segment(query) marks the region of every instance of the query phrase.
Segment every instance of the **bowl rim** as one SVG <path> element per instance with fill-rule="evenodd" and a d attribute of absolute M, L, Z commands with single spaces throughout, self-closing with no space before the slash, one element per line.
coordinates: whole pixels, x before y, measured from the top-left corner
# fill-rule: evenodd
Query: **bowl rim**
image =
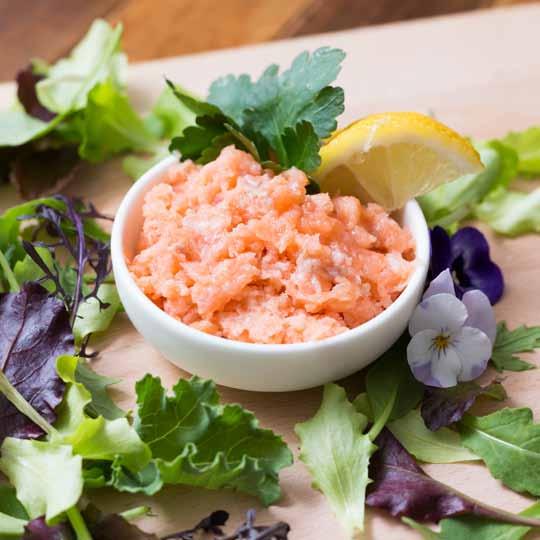
<path fill-rule="evenodd" d="M 278 356 L 282 354 L 297 352 L 305 352 L 316 349 L 332 347 L 355 339 L 384 325 L 406 304 L 410 298 L 418 295 L 424 284 L 430 257 L 430 247 L 429 230 L 423 213 L 418 203 L 414 199 L 407 202 L 404 209 L 412 213 L 411 220 L 420 224 L 416 233 L 412 233 L 416 243 L 416 267 L 405 288 L 397 299 L 378 315 L 356 327 L 336 335 L 320 340 L 288 344 L 264 344 L 243 342 L 208 334 L 176 319 L 154 304 L 137 285 L 127 266 L 123 240 L 127 222 L 133 207 L 139 200 L 142 205 L 142 195 L 158 182 L 158 178 L 172 165 L 178 162 L 178 156 L 171 155 L 160 161 L 143 174 L 131 187 L 122 199 L 114 220 L 111 237 L 111 254 L 114 276 L 117 283 L 121 281 L 126 294 L 132 295 L 136 302 L 164 327 L 170 332 L 214 349 L 225 348 L 233 352 L 264 353 Z"/>

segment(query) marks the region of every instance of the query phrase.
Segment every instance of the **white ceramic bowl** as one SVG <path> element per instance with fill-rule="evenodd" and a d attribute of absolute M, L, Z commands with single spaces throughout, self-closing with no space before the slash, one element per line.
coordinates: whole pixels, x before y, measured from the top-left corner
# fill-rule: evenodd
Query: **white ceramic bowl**
<path fill-rule="evenodd" d="M 429 232 L 422 212 L 416 201 L 410 201 L 396 217 L 412 234 L 416 242 L 416 268 L 406 288 L 393 304 L 376 317 L 354 329 L 324 340 L 306 343 L 278 345 L 253 344 L 224 339 L 201 332 L 173 318 L 156 306 L 138 287 L 128 271 L 126 260 L 133 257 L 142 223 L 141 209 L 145 193 L 161 179 L 162 173 L 178 159 L 170 156 L 152 168 L 135 183 L 123 200 L 116 215 L 112 235 L 112 257 L 114 273 L 119 293 L 127 314 L 138 331 L 171 362 L 194 374 L 211 379 L 222 385 L 246 390 L 265 391 L 288 391 L 308 388 L 339 379 L 360 370 L 378 357 L 392 345 L 406 328 L 409 319 L 422 293 L 428 267 L 430 253 Z"/>

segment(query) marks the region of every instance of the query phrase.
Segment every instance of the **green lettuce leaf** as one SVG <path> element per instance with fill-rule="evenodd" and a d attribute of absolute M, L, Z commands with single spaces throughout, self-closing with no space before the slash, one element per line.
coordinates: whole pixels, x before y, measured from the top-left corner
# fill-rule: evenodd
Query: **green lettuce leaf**
<path fill-rule="evenodd" d="M 540 424 L 534 424 L 531 410 L 527 408 L 505 408 L 487 416 L 477 417 L 467 414 L 463 418 L 459 425 L 462 441 L 465 446 L 482 458 L 495 478 L 499 479 L 510 488 L 520 492 L 526 492 L 536 495 L 540 495 Z"/>
<path fill-rule="evenodd" d="M 115 316 L 122 307 L 115 284 L 104 283 L 99 287 L 98 294 L 99 299 L 108 306 L 102 309 L 98 300 L 93 297 L 86 300 L 79 306 L 73 328 L 76 344 L 80 345 L 90 335 L 97 332 L 103 332 L 107 330 Z"/>
<path fill-rule="evenodd" d="M 86 35 L 73 50 L 69 57 L 61 59 L 47 70 L 46 77 L 37 84 L 36 89 L 39 101 L 44 106 L 51 111 L 61 114 L 82 109 L 86 106 L 88 93 L 97 84 L 108 79 L 118 86 L 123 86 L 125 76 L 126 58 L 124 54 L 119 52 L 122 26 L 118 24 L 114 29 L 104 20 L 96 19 Z"/>
<path fill-rule="evenodd" d="M 24 531 L 24 527 L 28 521 L 28 514 L 16 496 L 14 488 L 6 484 L 0 485 L 0 539 L 5 540 L 15 538 L 20 538 Z"/>
<path fill-rule="evenodd" d="M 71 446 L 47 442 L 10 438 L 6 438 L 1 448 L 0 469 L 7 477 L 16 490 L 17 496 L 31 519 L 45 515 L 48 522 L 58 517 L 77 503 L 82 494 L 83 483 L 82 472 L 82 457 L 73 454 Z"/>
<path fill-rule="evenodd" d="M 301 442 L 301 451 L 300 458 L 306 465 L 313 480 L 313 486 L 323 492 L 334 513 L 344 528 L 349 538 L 364 529 L 364 509 L 365 491 L 369 482 L 368 473 L 369 458 L 376 449 L 369 435 L 363 433 L 368 423 L 368 418 L 355 410 L 354 406 L 348 401 L 344 389 L 334 384 L 329 384 L 324 387 L 323 400 L 320 408 L 312 419 L 296 425 L 295 430 Z"/>
<path fill-rule="evenodd" d="M 507 136 L 502 139 L 502 142 L 515 150 L 518 156 L 518 172 L 525 174 L 536 175 L 540 174 L 540 127 L 534 126 L 520 132 L 510 132 Z"/>
<path fill-rule="evenodd" d="M 133 109 L 126 94 L 120 91 L 109 80 L 97 85 L 89 92 L 86 107 L 78 119 L 76 126 L 80 133 L 79 155 L 85 160 L 95 163 L 102 162 L 114 155 L 127 150 L 139 151 L 152 150 L 157 143 L 157 139 L 147 127 L 144 121 Z"/>
<path fill-rule="evenodd" d="M 0 111 L 0 147 L 7 146 L 18 146 L 45 135 L 55 128 L 62 119 L 61 117 L 56 117 L 49 122 L 44 122 L 27 114 L 22 108 L 15 108 L 10 110 Z"/>
<path fill-rule="evenodd" d="M 475 209 L 475 216 L 486 223 L 499 234 L 513 237 L 528 233 L 540 233 L 540 188 L 528 193 L 526 193 L 499 188 L 488 195 Z"/>
<path fill-rule="evenodd" d="M 146 156 L 140 155 L 130 155 L 125 157 L 122 162 L 123 171 L 134 180 L 138 179 L 152 167 L 171 154 L 168 149 L 170 143 L 164 142 L 156 145 L 152 153 Z"/>
<path fill-rule="evenodd" d="M 76 381 L 82 384 L 91 395 L 91 401 L 85 406 L 85 412 L 92 417 L 102 416 L 108 420 L 112 420 L 123 417 L 127 414 L 115 404 L 109 395 L 107 390 L 109 386 L 116 384 L 121 380 L 107 377 L 100 375 L 93 371 L 87 363 L 79 359 L 76 369 L 75 374 Z"/>
<path fill-rule="evenodd" d="M 181 380 L 173 387 L 173 396 L 168 396 L 159 379 L 147 374 L 136 386 L 138 408 L 135 423 L 139 435 L 149 446 L 164 483 L 194 485 L 211 489 L 230 488 L 258 496 L 266 506 L 280 497 L 278 471 L 292 463 L 292 454 L 282 439 L 269 430 L 260 429 L 253 414 L 238 405 L 220 405 L 214 383 L 194 377 L 189 380 Z"/>
<path fill-rule="evenodd" d="M 419 411 L 415 409 L 399 419 L 389 423 L 387 427 L 406 449 L 411 454 L 421 461 L 429 463 L 449 463 L 480 460 L 478 456 L 463 446 L 458 433 L 448 428 L 441 428 L 435 432 L 427 429 Z"/>
<path fill-rule="evenodd" d="M 483 171 L 477 174 L 466 175 L 452 182 L 442 185 L 431 192 L 418 198 L 420 204 L 430 227 L 437 225 L 447 227 L 466 218 L 472 214 L 477 204 L 490 192 L 498 186 L 507 186 L 517 173 L 517 155 L 513 150 L 497 141 L 474 143 L 485 167 Z"/>
<path fill-rule="evenodd" d="M 386 426 L 405 448 L 411 454 L 421 461 L 429 463 L 452 463 L 457 462 L 479 460 L 480 458 L 464 447 L 458 433 L 448 428 L 442 428 L 434 432 L 426 427 L 419 410 L 414 409 L 386 425 Z M 367 416 L 369 420 L 373 422 L 373 413 L 366 393 L 361 393 L 355 399 L 353 403 L 357 411 Z"/>
<path fill-rule="evenodd" d="M 540 348 L 540 326 L 527 327 L 523 325 L 512 330 L 508 329 L 506 323 L 503 321 L 498 323 L 497 328 L 497 332 L 491 360 L 498 371 L 522 371 L 536 368 L 535 366 L 517 357 L 516 354 L 530 352 Z"/>
<path fill-rule="evenodd" d="M 433 540 L 437 539 L 444 540 L 522 540 L 528 532 L 531 531 L 531 527 L 513 525 L 492 521 L 487 519 L 470 516 L 463 516 L 449 519 L 445 519 L 440 522 L 441 528 L 440 532 L 436 532 L 425 526 L 409 518 L 402 518 L 402 521 L 418 531 L 424 540 Z M 527 517 L 540 518 L 540 503 L 536 503 L 519 514 Z"/>
<path fill-rule="evenodd" d="M 87 415 L 85 409 L 92 400 L 90 392 L 77 380 L 76 373 L 78 361 L 76 357 L 62 356 L 57 359 L 57 370 L 61 378 L 69 385 L 63 401 L 58 409 L 58 416 L 54 426 L 57 432 L 52 438 L 54 442 L 71 445 L 74 453 L 88 460 L 98 460 L 113 461 L 120 457 L 123 464 L 130 470 L 139 471 L 150 462 L 151 456 L 149 448 L 142 440 L 126 418 L 118 418 L 114 420 L 107 420 L 101 416 L 92 418 Z"/>

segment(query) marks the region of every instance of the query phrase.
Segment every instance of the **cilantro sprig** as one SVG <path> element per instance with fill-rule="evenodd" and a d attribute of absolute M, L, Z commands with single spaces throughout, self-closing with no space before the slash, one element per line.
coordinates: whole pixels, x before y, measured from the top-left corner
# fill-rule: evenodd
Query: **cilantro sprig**
<path fill-rule="evenodd" d="M 218 79 L 211 85 L 207 101 L 197 99 L 169 81 L 167 83 L 181 103 L 195 115 L 195 125 L 187 127 L 180 136 L 171 140 L 170 151 L 179 150 L 182 160 L 191 159 L 199 163 L 206 163 L 216 158 L 222 148 L 231 144 L 249 153 L 266 167 L 278 170 L 295 166 L 309 174 L 315 170 L 320 163 L 319 150 L 322 139 L 328 137 L 337 127 L 337 117 L 344 111 L 344 93 L 342 88 L 330 86 L 339 73 L 345 53 L 338 49 L 323 47 L 311 53 L 303 52 L 294 59 L 290 68 L 280 73 L 278 65 L 273 64 L 266 69 L 258 80 L 252 81 L 249 75 L 234 76 L 230 75 Z"/>

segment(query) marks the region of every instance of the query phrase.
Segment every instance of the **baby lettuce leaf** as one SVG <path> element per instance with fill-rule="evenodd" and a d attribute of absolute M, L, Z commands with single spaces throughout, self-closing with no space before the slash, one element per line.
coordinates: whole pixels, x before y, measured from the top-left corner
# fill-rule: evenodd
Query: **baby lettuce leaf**
<path fill-rule="evenodd" d="M 79 153 L 82 158 L 93 163 L 102 162 L 116 154 L 127 150 L 140 151 L 152 151 L 157 141 L 141 118 L 132 107 L 126 94 L 119 92 L 112 82 L 106 81 L 95 86 L 88 95 L 88 102 L 76 125 L 80 133 L 80 140 Z"/>
<path fill-rule="evenodd" d="M 108 420 L 124 417 L 126 413 L 116 405 L 109 395 L 107 390 L 109 386 L 116 384 L 121 380 L 111 378 L 98 374 L 92 370 L 89 364 L 79 359 L 76 369 L 75 374 L 76 381 L 82 384 L 90 394 L 92 400 L 85 406 L 85 411 L 89 416 L 94 418 L 101 415 Z"/>
<path fill-rule="evenodd" d="M 387 427 L 405 448 L 411 454 L 418 460 L 429 463 L 449 463 L 479 460 L 480 458 L 463 446 L 458 433 L 448 428 L 441 428 L 436 432 L 427 429 L 419 411 L 415 409 L 411 411 L 404 416 L 388 424 Z"/>
<path fill-rule="evenodd" d="M 526 193 L 499 188 L 488 195 L 475 209 L 475 216 L 486 223 L 498 233 L 504 235 L 512 237 L 528 233 L 540 233 L 540 188 L 528 193 Z"/>
<path fill-rule="evenodd" d="M 418 198 L 420 204 L 430 227 L 437 225 L 447 228 L 453 224 L 461 221 L 473 213 L 477 204 L 489 193 L 498 186 L 507 186 L 517 173 L 517 155 L 511 148 L 496 141 L 475 143 L 476 148 L 485 167 L 483 171 L 477 174 L 466 175 L 450 183 L 444 184 L 431 192 Z"/>
<path fill-rule="evenodd" d="M 430 463 L 450 463 L 475 460 L 481 459 L 462 445 L 460 437 L 457 432 L 447 428 L 442 428 L 436 432 L 430 431 L 425 425 L 418 409 L 413 409 L 403 416 L 385 425 L 404 447 L 411 454 L 419 460 Z M 355 399 L 353 403 L 357 411 L 367 416 L 369 420 L 373 421 L 373 413 L 366 393 L 361 393 Z"/>
<path fill-rule="evenodd" d="M 64 113 L 82 109 L 86 106 L 88 93 L 98 83 L 108 79 L 119 85 L 123 85 L 125 77 L 126 58 L 124 54 L 119 51 L 122 26 L 118 25 L 113 29 L 105 20 L 97 19 L 93 23 L 86 35 L 73 50 L 69 57 L 61 59 L 55 64 L 48 68 L 44 78 L 39 81 L 36 88 L 39 102 L 49 110 L 58 113 Z"/>
<path fill-rule="evenodd" d="M 142 469 L 149 463 L 151 456 L 148 446 L 144 443 L 126 418 L 118 418 L 114 420 L 107 420 L 101 416 L 94 418 L 89 417 L 85 411 L 92 399 L 90 392 L 76 379 L 78 359 L 72 356 L 60 356 L 57 362 L 57 369 L 64 382 L 68 385 L 65 397 L 58 410 L 58 418 L 54 426 L 57 432 L 52 435 L 53 442 L 64 444 L 70 444 L 74 453 L 88 460 L 96 460 L 113 461 L 118 458 L 126 468 L 133 471 L 138 471 Z"/>
<path fill-rule="evenodd" d="M 0 538 L 6 539 L 9 538 L 20 538 L 24 531 L 24 528 L 28 520 L 28 514 L 16 496 L 14 488 L 6 484 L 0 484 Z"/>
<path fill-rule="evenodd" d="M 403 521 L 422 534 L 422 538 L 428 540 L 470 540 L 472 537 L 475 540 L 521 540 L 531 529 L 531 527 L 498 523 L 488 519 L 471 516 L 462 516 L 443 520 L 440 522 L 441 528 L 440 532 L 436 532 L 423 525 L 408 518 L 403 518 Z M 540 518 L 540 503 L 536 503 L 519 514 L 525 517 Z"/>
<path fill-rule="evenodd" d="M 32 282 L 24 285 L 18 293 L 5 293 L 0 295 L 0 356 L 2 363 L 0 367 L 10 383 L 47 422 L 52 423 L 56 418 L 55 410 L 62 400 L 65 386 L 56 371 L 56 359 L 60 354 L 73 354 L 73 337 L 69 323 L 69 318 L 63 303 L 59 300 L 50 296 L 49 292 L 40 285 Z M 0 441 L 9 436 L 23 438 L 35 438 L 43 435 L 43 430 L 18 411 L 12 403 L 2 394 L 0 398 Z"/>
<path fill-rule="evenodd" d="M 483 459 L 493 476 L 501 481 L 510 488 L 520 492 L 526 492 L 536 495 L 540 495 L 540 424 L 533 423 L 532 411 L 528 408 L 505 408 L 487 416 L 477 417 L 467 414 L 463 418 L 459 425 L 463 443 L 468 448 Z"/>
<path fill-rule="evenodd" d="M 425 424 L 430 430 L 434 431 L 459 421 L 475 402 L 478 397 L 483 396 L 489 397 L 501 401 L 508 397 L 501 383 L 495 382 L 483 387 L 471 381 L 459 384 L 454 387 L 448 388 L 437 388 L 427 387 L 422 401 L 421 412 Z"/>
<path fill-rule="evenodd" d="M 536 175 L 540 174 L 540 127 L 533 126 L 521 132 L 510 132 L 506 137 L 502 139 L 502 142 L 516 151 L 518 158 L 518 172 L 529 175 Z"/>
<path fill-rule="evenodd" d="M 409 339 L 408 334 L 403 336 L 379 359 L 370 367 L 366 377 L 366 387 L 368 399 L 376 421 L 387 407 L 389 402 L 393 402 L 392 410 L 389 420 L 391 421 L 401 417 L 417 406 L 422 397 L 424 387 L 412 375 L 406 359 L 406 347 Z"/>
<path fill-rule="evenodd" d="M 355 410 L 354 406 L 349 402 L 343 388 L 334 384 L 327 384 L 324 388 L 322 404 L 315 416 L 307 421 L 296 425 L 295 430 L 301 442 L 301 451 L 300 458 L 306 465 L 312 478 L 314 487 L 322 491 L 334 513 L 346 531 L 349 538 L 364 529 L 364 501 L 366 487 L 370 481 L 368 477 L 368 468 L 370 457 L 376 449 L 369 435 L 364 433 L 368 423 L 368 418 Z"/>
<path fill-rule="evenodd" d="M 292 454 L 281 438 L 269 430 L 260 429 L 253 414 L 238 405 L 220 405 L 214 383 L 193 377 L 189 380 L 180 380 L 173 388 L 173 396 L 168 396 L 159 378 L 148 375 L 136 383 L 137 403 L 138 407 L 135 422 L 135 426 L 142 440 L 148 444 L 163 482 L 171 484 L 195 485 L 211 489 L 230 488 L 258 496 L 266 506 L 280 498 L 278 471 L 292 463 Z"/>
<path fill-rule="evenodd" d="M 368 506 L 385 509 L 394 516 L 400 517 L 405 516 L 419 521 L 438 522 L 444 518 L 469 514 L 520 525 L 540 526 L 540 520 L 519 516 L 485 505 L 430 477 L 418 466 L 412 457 L 392 434 L 385 428 L 374 442 L 379 449 L 373 457 L 368 471 L 373 482 L 368 489 L 366 501 Z"/>
<path fill-rule="evenodd" d="M 34 71 L 34 66 L 30 63 L 27 67 L 19 71 L 16 76 L 17 92 L 17 99 L 28 115 L 39 119 L 45 122 L 52 120 L 57 115 L 49 110 L 40 103 L 37 97 L 36 84 L 45 77 L 44 75 Z"/>
<path fill-rule="evenodd" d="M 70 446 L 54 444 L 48 442 L 34 441 L 12 438 L 5 438 L 1 448 L 0 469 L 7 477 L 16 490 L 17 496 L 31 519 L 45 516 L 48 522 L 60 515 L 76 504 L 81 496 L 83 487 L 82 468 L 82 458 L 73 454 Z"/>
<path fill-rule="evenodd" d="M 498 324 L 496 338 L 491 359 L 497 371 L 522 371 L 535 368 L 535 366 L 520 359 L 516 354 L 530 352 L 540 348 L 540 326 L 535 326 L 531 327 L 523 326 L 518 327 L 510 331 L 504 321 Z"/>

